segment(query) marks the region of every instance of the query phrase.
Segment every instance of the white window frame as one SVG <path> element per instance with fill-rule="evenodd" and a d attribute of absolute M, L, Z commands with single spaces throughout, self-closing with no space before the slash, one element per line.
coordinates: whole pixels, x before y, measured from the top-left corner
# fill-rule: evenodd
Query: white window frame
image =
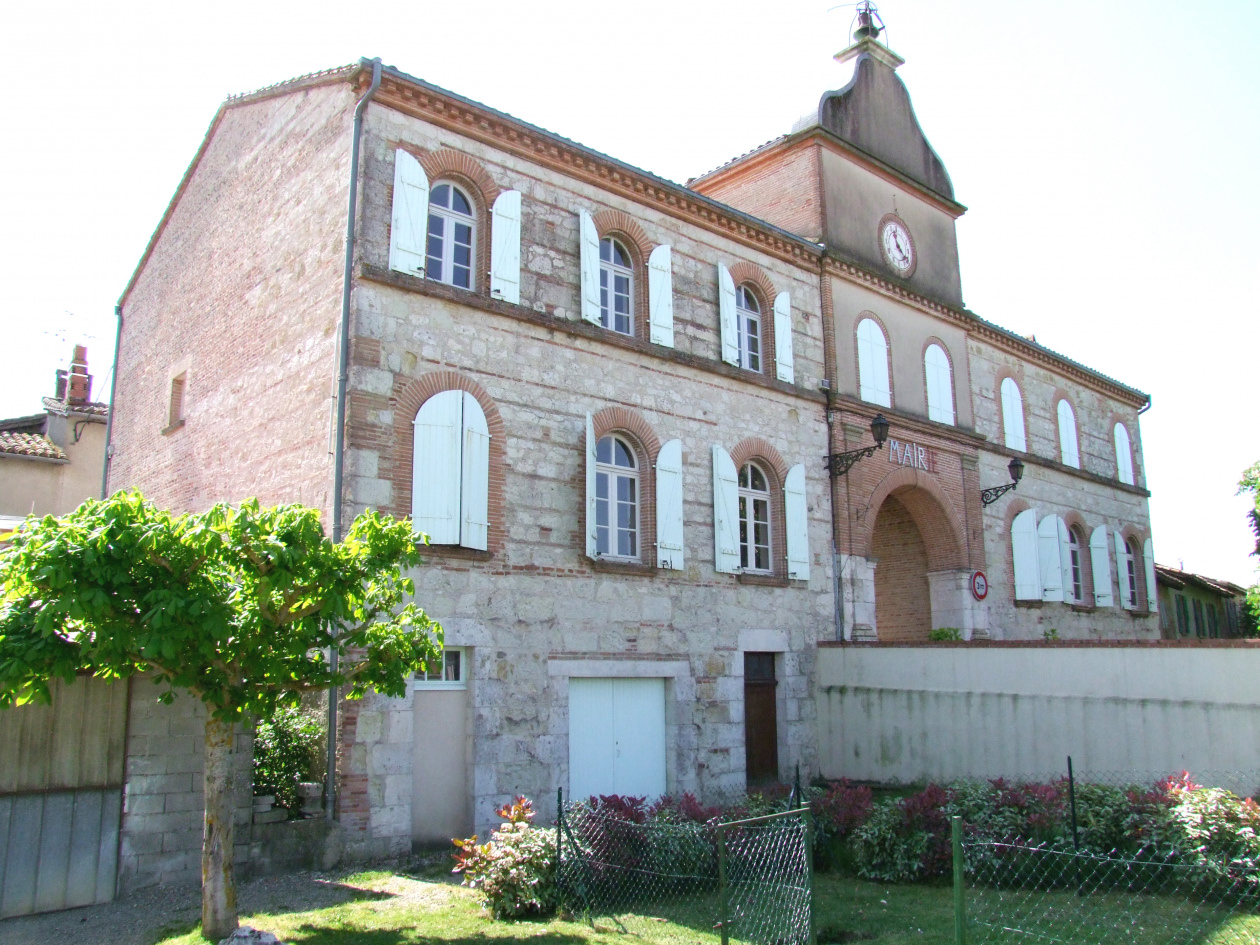
<path fill-rule="evenodd" d="M 632 444 L 624 438 L 611 433 L 600 438 L 595 445 L 597 458 L 600 444 L 607 440 L 612 441 L 614 459 L 616 443 L 620 443 L 628 453 L 635 466 L 629 467 L 597 460 L 595 466 L 596 490 L 595 496 L 596 532 L 596 554 L 602 560 L 611 560 L 637 562 L 642 559 L 642 533 L 641 472 L 639 458 Z M 616 522 L 615 513 L 620 503 L 614 496 L 619 480 L 630 480 L 633 498 L 634 528 L 622 529 Z M 601 551 L 599 546 L 602 537 L 611 550 L 619 546 L 619 537 L 623 531 L 634 535 L 635 554 L 624 555 L 613 550 Z M 601 505 L 605 508 L 607 525 L 599 526 L 599 513 Z M 605 498 L 599 498 L 599 485 L 602 479 L 605 485 Z"/>
<path fill-rule="evenodd" d="M 1074 409 L 1069 401 L 1065 398 L 1060 398 L 1056 410 L 1058 421 L 1061 456 L 1061 462 L 1066 465 L 1077 469 L 1081 468 L 1079 452 L 1079 440 Z"/>
<path fill-rule="evenodd" d="M 741 368 L 761 373 L 764 354 L 761 305 L 755 294 L 745 285 L 739 285 L 735 291 L 736 332 L 738 352 L 738 363 Z M 754 340 L 757 351 L 751 351 Z"/>
<path fill-rule="evenodd" d="M 443 647 L 441 667 L 437 671 L 437 678 L 430 678 L 420 675 L 419 671 L 413 674 L 412 683 L 413 691 L 423 690 L 428 691 L 442 691 L 463 690 L 467 689 L 469 669 L 468 664 L 468 648 L 460 646 Z M 448 653 L 458 653 L 458 678 L 451 680 L 445 679 Z"/>
<path fill-rule="evenodd" d="M 740 467 L 738 480 L 740 565 L 743 572 L 754 574 L 774 574 L 773 543 L 772 480 L 761 465 L 751 461 Z M 759 504 L 764 505 L 766 541 L 763 546 L 756 541 L 757 512 Z M 751 471 L 748 476 L 749 485 L 744 485 L 745 471 L 754 469 L 759 473 L 766 486 L 765 491 L 753 488 Z M 765 555 L 768 566 L 763 568 L 745 562 L 755 562 L 757 549 L 765 547 Z"/>
<path fill-rule="evenodd" d="M 1134 467 L 1130 437 L 1126 425 L 1118 421 L 1113 428 L 1113 438 L 1116 452 L 1117 472 L 1117 477 L 1120 482 L 1130 485 L 1135 485 Z"/>
<path fill-rule="evenodd" d="M 1127 580 L 1126 600 L 1128 601 L 1128 609 L 1138 610 L 1139 594 L 1136 544 L 1133 539 L 1123 539 L 1124 556 L 1123 561 L 1125 572 L 1124 576 Z"/>
<path fill-rule="evenodd" d="M 1081 537 L 1074 526 L 1067 526 L 1069 562 L 1067 572 L 1070 582 L 1065 582 L 1064 595 L 1066 601 L 1070 603 L 1082 604 L 1084 595 L 1084 584 L 1083 579 L 1084 569 Z"/>
<path fill-rule="evenodd" d="M 860 321 L 855 332 L 858 352 L 859 396 L 864 401 L 891 408 L 891 386 L 889 370 L 889 349 L 887 337 L 878 321 L 868 316 Z"/>
<path fill-rule="evenodd" d="M 931 421 L 954 425 L 955 419 L 952 367 L 947 353 L 942 345 L 933 342 L 926 347 L 924 354 L 925 384 L 928 416 Z"/>
<path fill-rule="evenodd" d="M 477 246 L 477 232 L 476 203 L 468 192 L 451 180 L 439 180 L 431 185 L 428 208 L 428 221 L 425 248 L 425 267 L 426 277 L 438 282 L 471 291 L 476 290 Z M 450 226 L 462 224 L 469 226 L 469 283 L 466 287 L 454 281 L 455 269 L 454 255 L 456 243 L 452 233 L 447 232 Z M 458 192 L 470 206 L 471 214 L 467 215 L 455 209 L 440 206 L 435 203 L 435 193 L 443 186 L 449 187 L 452 192 Z M 431 252 L 434 240 L 439 240 L 441 249 L 440 255 L 436 257 Z M 434 219 L 442 220 L 442 235 L 435 235 Z M 434 273 L 429 261 L 438 258 L 438 273 Z"/>
<path fill-rule="evenodd" d="M 601 323 L 604 328 L 631 337 L 635 336 L 634 325 L 635 320 L 634 299 L 634 266 L 623 266 L 610 259 L 604 259 L 604 249 L 607 243 L 611 252 L 614 248 L 627 260 L 633 259 L 622 242 L 611 236 L 601 238 L 599 246 L 600 292 L 600 307 Z M 625 278 L 627 283 L 627 327 L 624 331 L 616 326 L 615 295 L 616 280 L 619 276 Z"/>
<path fill-rule="evenodd" d="M 1007 448 L 1021 452 L 1027 452 L 1027 441 L 1021 389 L 1016 381 L 1008 376 L 1002 380 L 1000 387 L 1004 443 Z"/>

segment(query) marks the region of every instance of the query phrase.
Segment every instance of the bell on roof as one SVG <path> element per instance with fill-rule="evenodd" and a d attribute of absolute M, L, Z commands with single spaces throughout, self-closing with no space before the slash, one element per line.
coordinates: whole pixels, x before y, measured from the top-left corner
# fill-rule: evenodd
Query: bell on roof
<path fill-rule="evenodd" d="M 863 0 L 857 4 L 857 13 L 855 19 L 857 26 L 852 32 L 852 41 L 856 43 L 868 38 L 876 39 L 885 27 L 876 6 L 868 0 Z"/>

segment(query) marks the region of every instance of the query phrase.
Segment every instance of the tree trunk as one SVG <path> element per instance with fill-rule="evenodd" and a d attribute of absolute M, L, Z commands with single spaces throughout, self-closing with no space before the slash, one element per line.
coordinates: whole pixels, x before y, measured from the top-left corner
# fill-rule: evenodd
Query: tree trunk
<path fill-rule="evenodd" d="M 215 942 L 230 935 L 238 926 L 233 860 L 234 800 L 232 786 L 233 725 L 210 716 L 205 723 L 204 775 L 205 814 L 202 859 L 202 917 L 203 935 Z"/>

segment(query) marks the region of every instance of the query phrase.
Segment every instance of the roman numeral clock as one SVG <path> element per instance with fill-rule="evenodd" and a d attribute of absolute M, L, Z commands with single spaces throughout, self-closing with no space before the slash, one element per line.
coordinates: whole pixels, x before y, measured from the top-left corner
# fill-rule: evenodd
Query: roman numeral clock
<path fill-rule="evenodd" d="M 917 264 L 917 252 L 913 238 L 906 223 L 896 214 L 886 214 L 880 221 L 878 229 L 878 240 L 884 260 L 897 276 L 908 279 L 913 273 Z"/>

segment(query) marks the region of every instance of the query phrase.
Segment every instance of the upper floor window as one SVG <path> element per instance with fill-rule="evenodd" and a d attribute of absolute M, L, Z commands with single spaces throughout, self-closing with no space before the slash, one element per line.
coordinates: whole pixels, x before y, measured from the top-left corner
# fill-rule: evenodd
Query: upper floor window
<path fill-rule="evenodd" d="M 749 571 L 770 573 L 773 569 L 771 557 L 770 490 L 766 475 L 755 463 L 747 463 L 740 469 L 738 493 L 739 512 L 740 560 L 742 568 Z"/>
<path fill-rule="evenodd" d="M 1006 448 L 1022 452 L 1027 452 L 1022 400 L 1022 396 L 1018 385 L 1012 377 L 1003 378 L 1000 389 L 1004 439 Z"/>
<path fill-rule="evenodd" d="M 740 285 L 736 290 L 737 337 L 739 366 L 754 371 L 761 371 L 761 309 L 756 297 L 746 286 Z"/>
<path fill-rule="evenodd" d="M 476 224 L 473 203 L 464 191 L 449 182 L 441 182 L 432 187 L 429 197 L 426 268 L 425 273 L 428 278 L 470 290 L 473 285 L 473 263 L 475 228 Z"/>
<path fill-rule="evenodd" d="M 861 400 L 891 408 L 891 388 L 889 379 L 888 346 L 882 327 L 873 318 L 864 318 L 859 324 L 857 330 L 859 389 Z"/>
<path fill-rule="evenodd" d="M 1081 534 L 1077 526 L 1070 526 L 1067 531 L 1068 539 L 1068 566 L 1065 575 L 1069 580 L 1069 586 L 1065 588 L 1065 598 L 1069 602 L 1082 603 L 1084 598 L 1084 587 L 1082 563 L 1082 549 L 1083 543 Z"/>
<path fill-rule="evenodd" d="M 1076 423 L 1073 409 L 1067 399 L 1060 399 L 1057 406 L 1057 410 L 1061 456 L 1061 462 L 1066 465 L 1080 469 L 1080 464 Z"/>
<path fill-rule="evenodd" d="M 929 419 L 934 421 L 952 425 L 955 421 L 952 373 L 948 356 L 940 345 L 933 343 L 927 347 L 924 357 L 927 407 Z"/>
<path fill-rule="evenodd" d="M 601 323 L 605 327 L 626 335 L 633 335 L 633 267 L 631 258 L 621 243 L 609 236 L 600 241 L 600 301 Z"/>
<path fill-rule="evenodd" d="M 614 558 L 639 559 L 639 475 L 634 452 L 622 439 L 610 435 L 599 438 L 596 448 L 595 483 L 595 526 L 597 555 Z"/>
<path fill-rule="evenodd" d="M 1134 540 L 1130 539 L 1124 542 L 1123 568 L 1120 579 L 1125 583 L 1121 589 L 1124 594 L 1130 608 L 1137 608 L 1139 596 L 1138 587 L 1138 564 L 1140 553 Z"/>
<path fill-rule="evenodd" d="M 1118 478 L 1121 482 L 1131 485 L 1135 483 L 1131 449 L 1129 436 L 1126 427 L 1121 423 L 1116 423 L 1114 430 L 1114 440 L 1115 446 Z"/>

